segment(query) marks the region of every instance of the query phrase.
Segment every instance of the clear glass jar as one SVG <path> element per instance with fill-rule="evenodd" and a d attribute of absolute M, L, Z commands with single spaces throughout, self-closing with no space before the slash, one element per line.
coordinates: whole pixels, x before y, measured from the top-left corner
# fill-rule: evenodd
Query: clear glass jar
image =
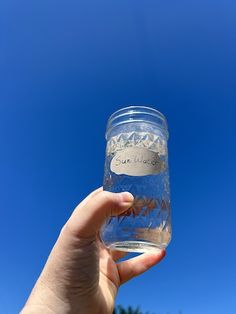
<path fill-rule="evenodd" d="M 132 252 L 146 252 L 160 249 L 166 247 L 170 241 L 171 237 L 171 217 L 170 198 L 167 143 L 168 137 L 167 122 L 164 116 L 158 111 L 152 108 L 141 106 L 131 106 L 119 110 L 111 115 L 108 121 L 106 133 L 106 138 L 107 142 L 103 188 L 108 191 L 117 192 L 128 191 L 132 193 L 135 199 L 132 207 L 117 217 L 110 217 L 101 230 L 101 237 L 106 246 L 111 249 Z"/>

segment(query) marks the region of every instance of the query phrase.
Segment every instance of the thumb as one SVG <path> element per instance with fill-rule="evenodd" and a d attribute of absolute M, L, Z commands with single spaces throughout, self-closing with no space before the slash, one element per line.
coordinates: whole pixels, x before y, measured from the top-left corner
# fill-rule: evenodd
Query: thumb
<path fill-rule="evenodd" d="M 72 214 L 67 223 L 67 227 L 73 234 L 79 238 L 91 238 L 96 237 L 97 233 L 102 226 L 106 219 L 111 216 L 116 216 L 120 214 L 126 210 L 132 205 L 134 198 L 131 193 L 127 192 L 118 193 L 114 193 L 106 191 L 101 191 L 89 198 L 87 202 L 83 204 L 82 203 L 78 205 Z"/>

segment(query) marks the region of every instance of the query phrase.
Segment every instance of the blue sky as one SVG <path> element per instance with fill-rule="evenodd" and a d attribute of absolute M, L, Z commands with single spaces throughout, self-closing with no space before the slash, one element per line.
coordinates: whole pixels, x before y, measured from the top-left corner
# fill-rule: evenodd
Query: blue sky
<path fill-rule="evenodd" d="M 142 1 L 138 0 L 102 1 L 30 1 L 2 0 L 0 6 L 0 202 L 1 219 L 0 236 L 1 257 L 0 262 L 0 313 L 7 314 L 17 313 L 24 303 L 45 262 L 62 226 L 76 205 L 91 191 L 102 184 L 105 147 L 104 137 L 106 121 L 112 112 L 129 104 L 141 104 L 150 105 L 164 113 L 168 120 L 170 133 L 169 150 L 173 222 L 173 238 L 164 261 L 153 269 L 123 286 L 116 302 L 125 305 L 140 306 L 143 310 L 161 314 L 200 314 L 236 314 L 236 266 L 235 240 L 236 236 L 235 170 L 236 61 L 236 4 L 234 0 L 206 1 Z"/>

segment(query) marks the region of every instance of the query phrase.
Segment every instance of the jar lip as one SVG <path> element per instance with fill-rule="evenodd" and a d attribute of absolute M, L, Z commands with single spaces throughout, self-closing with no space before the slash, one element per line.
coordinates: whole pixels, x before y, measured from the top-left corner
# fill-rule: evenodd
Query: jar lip
<path fill-rule="evenodd" d="M 107 124 L 107 128 L 106 133 L 108 133 L 109 129 L 114 127 L 125 123 L 140 122 L 144 121 L 148 123 L 155 124 L 161 128 L 166 133 L 168 138 L 168 134 L 167 127 L 168 129 L 167 121 L 164 115 L 159 111 L 153 108 L 148 106 L 144 106 L 132 105 L 133 106 L 128 106 L 120 109 L 114 112 L 109 118 Z M 144 120 L 141 115 L 145 114 L 155 119 L 159 119 L 155 122 L 146 120 Z M 139 119 L 137 116 L 133 119 L 131 117 L 132 115 L 136 115 L 140 114 L 140 115 Z M 127 119 L 124 118 L 127 117 Z"/>

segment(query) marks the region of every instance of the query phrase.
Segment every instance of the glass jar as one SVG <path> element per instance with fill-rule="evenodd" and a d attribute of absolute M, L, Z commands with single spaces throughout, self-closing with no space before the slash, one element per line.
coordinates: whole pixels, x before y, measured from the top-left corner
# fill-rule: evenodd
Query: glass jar
<path fill-rule="evenodd" d="M 128 191 L 134 195 L 134 201 L 133 206 L 119 216 L 110 217 L 104 225 L 101 231 L 101 237 L 106 246 L 114 250 L 119 250 L 129 252 L 146 252 L 160 249 L 166 247 L 170 241 L 171 237 L 171 217 L 170 198 L 167 143 L 168 137 L 167 122 L 163 114 L 153 108 L 142 106 L 131 106 L 119 110 L 112 114 L 109 119 L 107 124 L 106 137 L 107 143 L 103 187 L 105 191 L 118 192 Z"/>

